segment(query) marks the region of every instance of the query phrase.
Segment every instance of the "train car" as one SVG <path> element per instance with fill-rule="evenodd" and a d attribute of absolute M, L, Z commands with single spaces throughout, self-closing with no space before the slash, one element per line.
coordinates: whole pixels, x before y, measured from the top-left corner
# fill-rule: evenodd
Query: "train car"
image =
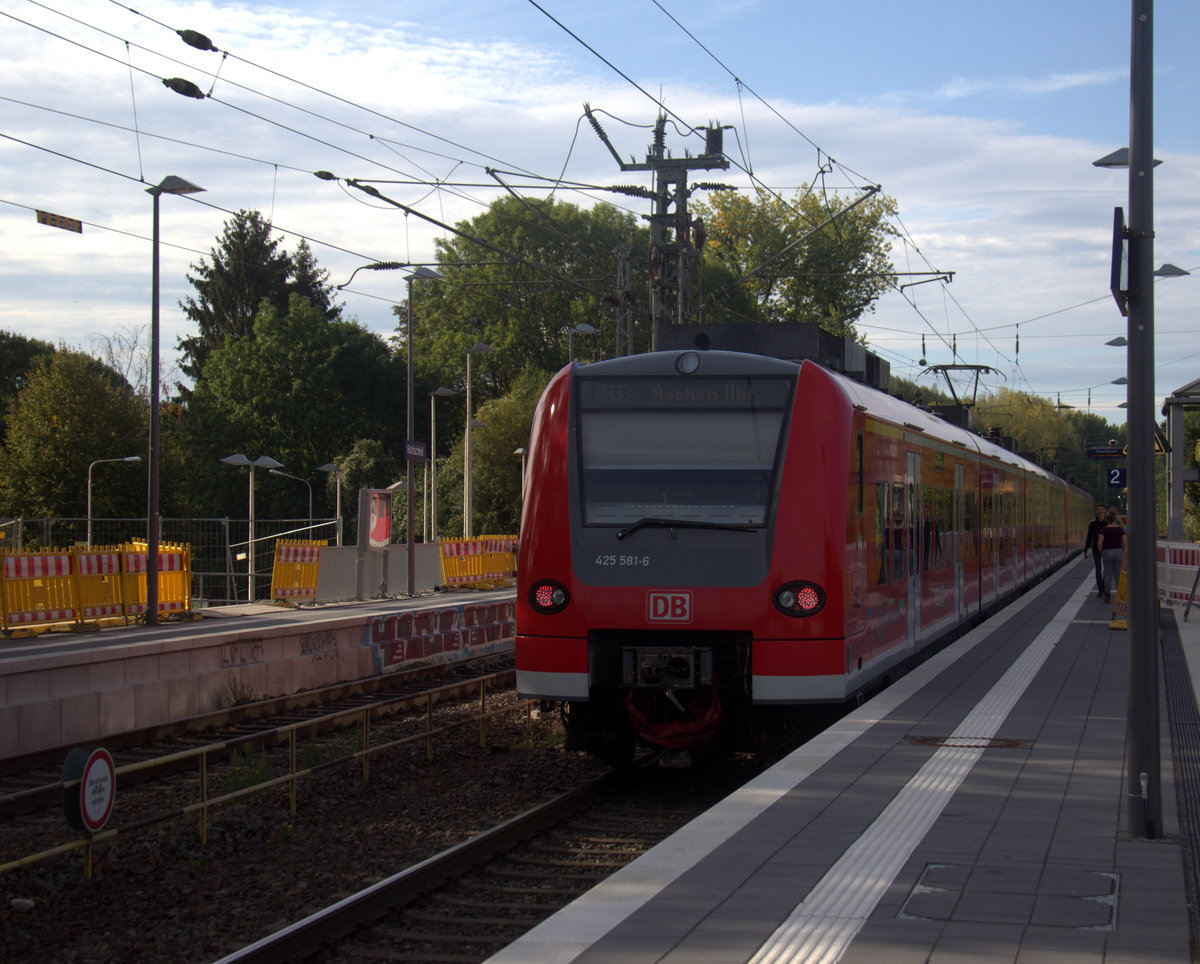
<path fill-rule="evenodd" d="M 959 629 L 1080 550 L 1091 499 L 1039 467 L 970 432 L 815 364 L 734 352 L 685 350 L 660 352 L 566 367 L 552 379 L 538 406 L 531 431 L 521 527 L 516 630 L 517 688 L 521 695 L 560 705 L 570 745 L 622 761 L 639 744 L 687 754 L 702 748 L 762 748 L 794 732 L 822 704 L 843 704 L 879 687 Z"/>

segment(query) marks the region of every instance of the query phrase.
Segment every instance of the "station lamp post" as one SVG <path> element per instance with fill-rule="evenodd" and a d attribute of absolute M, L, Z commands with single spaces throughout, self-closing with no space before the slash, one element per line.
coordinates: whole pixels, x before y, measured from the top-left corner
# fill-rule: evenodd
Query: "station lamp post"
<path fill-rule="evenodd" d="M 523 509 L 523 500 L 526 469 L 526 463 L 527 451 L 524 447 L 520 447 L 514 450 L 513 454 L 520 456 L 520 483 L 518 505 L 518 522 L 519 522 L 521 510 Z"/>
<path fill-rule="evenodd" d="M 407 288 L 407 340 L 406 417 L 405 452 L 407 492 L 406 541 L 407 563 L 407 595 L 415 596 L 414 508 L 412 459 L 407 450 L 415 435 L 414 388 L 414 369 L 413 282 L 422 280 L 439 281 L 445 276 L 423 265 L 417 267 L 406 276 Z"/>
<path fill-rule="evenodd" d="M 495 349 L 484 343 L 477 343 L 467 352 L 466 363 L 466 420 L 464 438 L 464 487 L 463 510 L 463 539 L 473 538 L 472 470 L 473 466 L 471 444 L 473 426 L 471 356 L 476 353 L 491 353 Z"/>
<path fill-rule="evenodd" d="M 333 473 L 335 480 L 335 507 L 336 529 L 336 545 L 340 547 L 342 543 L 342 524 L 341 495 L 343 471 L 334 463 L 327 463 L 318 467 L 318 471 Z"/>
<path fill-rule="evenodd" d="M 90 463 L 87 472 L 86 512 L 87 516 L 86 535 L 86 545 L 90 548 L 92 544 L 92 469 L 98 464 L 118 462 L 142 462 L 141 456 L 129 456 L 121 458 L 96 459 Z"/>
<path fill-rule="evenodd" d="M 431 524 L 430 530 L 432 542 L 438 542 L 438 520 L 436 470 L 436 456 L 437 452 L 436 437 L 436 398 L 453 396 L 457 393 L 447 387 L 441 386 L 430 394 L 430 405 L 431 439 L 429 457 L 429 476 Z"/>
<path fill-rule="evenodd" d="M 245 454 L 238 453 L 219 459 L 223 464 L 249 467 L 248 528 L 247 558 L 248 572 L 248 602 L 254 602 L 256 593 L 255 580 L 255 493 L 254 474 L 256 468 L 280 469 L 283 465 L 267 455 L 260 456 L 252 461 Z"/>
<path fill-rule="evenodd" d="M 313 513 L 312 508 L 313 501 L 311 484 L 306 480 L 300 477 L 287 473 L 275 468 L 270 468 L 270 474 L 287 478 L 300 482 L 306 486 L 308 490 L 308 528 L 312 528 Z"/>
<path fill-rule="evenodd" d="M 202 188 L 174 175 L 169 175 L 156 185 L 145 190 L 153 197 L 152 216 L 152 267 L 149 426 L 148 453 L 146 603 L 144 621 L 147 626 L 157 623 L 158 607 L 159 532 L 159 435 L 160 427 L 159 394 L 160 330 L 159 285 L 160 263 L 159 197 L 163 194 L 182 195 L 203 192 Z"/>
<path fill-rule="evenodd" d="M 568 330 L 569 344 L 569 362 L 574 362 L 574 337 L 576 334 L 587 335 L 598 333 L 598 329 L 586 323 L 580 323 Z"/>

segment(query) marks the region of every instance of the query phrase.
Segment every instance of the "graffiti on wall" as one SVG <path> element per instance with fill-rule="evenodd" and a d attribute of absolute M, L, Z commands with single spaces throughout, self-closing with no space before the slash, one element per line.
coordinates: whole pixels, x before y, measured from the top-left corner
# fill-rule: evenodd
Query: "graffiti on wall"
<path fill-rule="evenodd" d="M 336 632 L 326 630 L 302 634 L 299 640 L 301 655 L 309 657 L 314 664 L 324 662 L 341 663 L 342 656 Z"/>
<path fill-rule="evenodd" d="M 263 662 L 264 645 L 262 637 L 253 637 L 222 644 L 221 651 L 222 667 L 227 668 L 256 664 Z"/>
<path fill-rule="evenodd" d="M 398 612 L 375 617 L 364 628 L 364 643 L 370 647 L 376 672 L 384 675 L 406 664 L 463 658 L 499 651 L 509 645 L 515 630 L 515 604 L 510 602 L 487 604 L 474 603 L 417 612 Z"/>

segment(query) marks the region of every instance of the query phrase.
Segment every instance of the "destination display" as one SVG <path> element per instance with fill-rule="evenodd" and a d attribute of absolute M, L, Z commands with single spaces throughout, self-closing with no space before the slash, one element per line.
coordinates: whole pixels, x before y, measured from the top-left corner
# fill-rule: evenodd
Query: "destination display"
<path fill-rule="evenodd" d="M 702 377 L 681 381 L 678 377 L 633 379 L 579 378 L 578 385 L 580 406 L 586 409 L 672 408 L 681 409 L 744 409 L 752 407 L 764 409 L 782 409 L 788 404 L 794 379 L 785 377 L 763 377 L 749 378 L 743 377 Z"/>

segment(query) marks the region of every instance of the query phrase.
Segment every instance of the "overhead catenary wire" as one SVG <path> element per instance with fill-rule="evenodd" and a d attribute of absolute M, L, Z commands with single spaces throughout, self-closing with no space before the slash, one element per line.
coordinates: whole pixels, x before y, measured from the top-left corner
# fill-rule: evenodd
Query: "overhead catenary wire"
<path fill-rule="evenodd" d="M 964 316 L 971 325 L 971 330 L 978 334 L 989 331 L 1000 330 L 1008 326 L 1003 325 L 999 325 L 990 327 L 985 329 L 978 326 L 973 323 L 970 318 L 967 314 L 965 310 L 963 305 L 957 303 L 957 299 L 953 299 L 955 304 L 958 309 L 963 310 Z M 424 179 L 419 176 L 411 178 L 413 184 L 422 184 L 428 186 L 432 186 L 435 190 L 439 185 L 444 187 L 451 186 L 449 181 L 443 178 L 439 182 L 439 179 L 435 177 L 428 180 Z M 559 179 L 547 178 L 547 183 L 550 185 L 562 184 L 561 177 Z M 124 9 L 128 10 L 132 10 L 132 8 L 119 3 L 115 3 L 115 5 Z M 519 191 L 523 191 L 531 189 L 524 185 L 522 185 L 516 188 Z M 739 83 L 744 84 L 740 77 L 730 71 L 732 77 L 733 75 Z M 1048 314 L 1056 314 L 1069 309 L 1058 309 L 1058 311 Z M 907 245 L 911 243 L 911 238 L 906 238 L 905 243 Z M 1105 295 L 1093 300 L 1099 301 L 1104 300 Z M 261 163 L 273 163 L 273 162 L 256 159 Z M 912 245 L 912 250 L 920 251 L 920 249 L 914 245 Z M 474 185 L 462 185 L 469 189 L 476 186 Z M 166 29 L 171 29 L 166 24 L 160 24 Z M 319 88 L 311 87 L 311 85 L 307 85 L 311 89 L 315 90 L 319 90 Z M 570 152 L 568 152 L 567 158 L 568 164 L 570 160 Z M 747 87 L 747 92 L 754 93 L 753 90 Z M 567 163 L 564 163 L 563 168 L 565 173 Z M 1036 337 L 1038 336 L 1029 334 L 1028 333 L 1027 337 Z M 131 11 L 140 15 L 142 15 L 140 11 Z M 579 189 L 573 185 L 571 189 Z M 964 333 L 961 330 L 959 333 L 960 334 Z M 179 33 L 179 31 L 174 31 L 172 32 Z M 923 253 L 920 257 L 924 258 Z M 303 83 L 301 80 L 297 83 Z M 352 101 L 348 101 L 348 103 L 353 103 Z M 376 140 L 381 140 L 380 138 L 376 138 Z M 444 221 L 447 219 L 443 218 L 441 219 Z M 747 164 L 747 168 L 751 165 Z M 247 63 L 251 63 L 248 60 Z M 794 126 L 793 124 L 788 126 Z M 749 160 L 747 157 L 745 160 Z M 419 204 L 421 202 L 415 202 Z M 146 18 L 149 19 L 154 19 L 152 18 Z M 991 344 L 990 340 L 988 343 Z M 661 7 L 661 4 L 658 5 Z M 757 94 L 754 95 L 757 97 Z M 904 230 L 907 232 L 907 229 Z M 553 187 L 550 189 L 554 189 Z"/>

